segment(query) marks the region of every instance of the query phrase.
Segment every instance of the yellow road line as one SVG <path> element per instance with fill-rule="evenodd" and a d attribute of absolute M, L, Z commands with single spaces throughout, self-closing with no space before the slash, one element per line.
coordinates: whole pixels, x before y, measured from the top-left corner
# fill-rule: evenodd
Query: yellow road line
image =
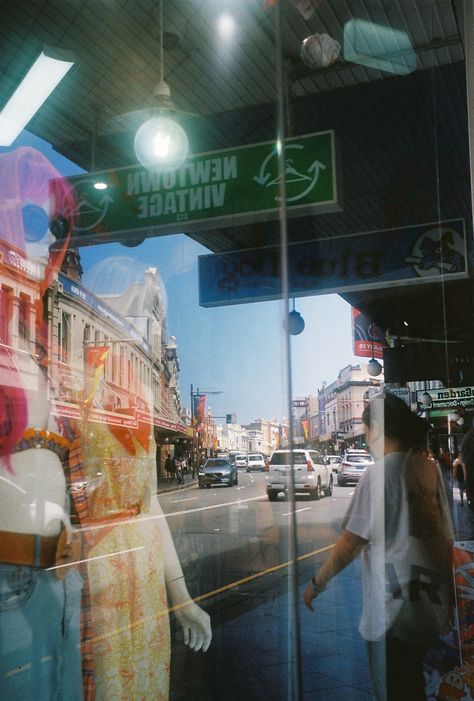
<path fill-rule="evenodd" d="M 256 573 L 235 581 L 204 594 L 194 597 L 188 601 L 165 609 L 158 613 L 104 634 L 91 638 L 90 641 L 94 643 L 104 640 L 118 634 L 156 620 L 164 616 L 186 607 L 192 601 L 197 602 L 211 598 L 223 592 L 257 579 L 271 573 L 288 567 L 293 561 L 289 560 Z M 335 544 L 333 544 L 317 549 L 303 555 L 298 556 L 296 560 L 301 561 L 325 552 L 333 548 Z"/>
<path fill-rule="evenodd" d="M 287 567 L 291 564 L 291 560 L 266 569 L 259 572 L 223 586 L 219 588 L 193 598 L 194 601 L 201 601 L 233 588 L 249 582 L 273 572 L 280 570 Z M 333 548 L 334 544 L 318 549 L 300 556 L 296 559 L 300 561 L 327 551 Z M 174 612 L 175 608 L 174 607 L 169 610 Z"/>

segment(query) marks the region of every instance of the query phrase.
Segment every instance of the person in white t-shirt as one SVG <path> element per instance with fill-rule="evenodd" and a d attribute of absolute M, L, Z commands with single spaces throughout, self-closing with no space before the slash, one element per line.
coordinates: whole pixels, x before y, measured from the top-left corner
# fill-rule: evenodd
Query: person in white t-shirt
<path fill-rule="evenodd" d="M 342 531 L 331 553 L 304 591 L 304 602 L 313 611 L 312 601 L 326 588 L 328 582 L 360 553 L 362 557 L 363 607 L 359 629 L 368 646 L 369 663 L 375 697 L 379 701 L 426 701 L 422 663 L 428 647 L 448 624 L 453 597 L 452 582 L 452 559 L 453 531 L 444 483 L 438 464 L 426 457 L 427 422 L 413 414 L 405 403 L 393 394 L 377 396 L 364 410 L 363 419 L 368 444 L 377 462 L 368 467 L 357 488 L 345 519 Z"/>

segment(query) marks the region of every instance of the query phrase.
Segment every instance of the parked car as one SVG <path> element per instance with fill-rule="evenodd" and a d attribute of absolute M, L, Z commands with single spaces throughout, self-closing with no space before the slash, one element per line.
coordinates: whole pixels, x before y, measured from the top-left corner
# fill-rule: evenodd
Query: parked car
<path fill-rule="evenodd" d="M 236 456 L 234 461 L 237 468 L 246 468 L 247 466 L 247 455 L 241 454 L 240 454 Z"/>
<path fill-rule="evenodd" d="M 254 470 L 263 471 L 265 467 L 265 462 L 264 458 L 262 454 L 249 454 L 247 457 L 247 469 L 246 467 L 247 472 Z"/>
<path fill-rule="evenodd" d="M 340 464 L 341 464 L 342 458 L 340 455 L 327 455 L 326 454 L 325 459 L 326 464 L 330 466 L 333 472 L 338 472 Z"/>
<path fill-rule="evenodd" d="M 198 484 L 199 488 L 221 485 L 225 485 L 231 487 L 238 484 L 238 475 L 236 466 L 232 463 L 228 457 L 219 457 L 217 458 L 209 458 L 198 470 Z"/>
<path fill-rule="evenodd" d="M 349 450 L 344 455 L 338 471 L 338 486 L 345 486 L 349 484 L 357 484 L 360 478 L 364 473 L 368 465 L 373 464 L 375 459 L 366 451 L 362 450 Z"/>
<path fill-rule="evenodd" d="M 270 460 L 268 474 L 266 491 L 269 501 L 277 500 L 278 493 L 289 489 L 292 470 L 294 475 L 295 491 L 299 493 L 309 494 L 311 499 L 319 499 L 322 493 L 329 496 L 333 493 L 333 477 L 331 468 L 325 464 L 322 454 L 314 450 L 296 449 L 292 451 L 279 449 L 273 452 Z"/>

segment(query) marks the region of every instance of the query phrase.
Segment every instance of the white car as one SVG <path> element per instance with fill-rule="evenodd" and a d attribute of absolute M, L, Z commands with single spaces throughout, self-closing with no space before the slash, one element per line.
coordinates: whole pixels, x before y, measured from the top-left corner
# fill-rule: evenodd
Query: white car
<path fill-rule="evenodd" d="M 259 454 L 249 454 L 247 457 L 247 472 L 254 470 L 263 471 L 265 467 L 265 461 L 263 455 Z"/>
<path fill-rule="evenodd" d="M 367 451 L 354 449 L 352 450 L 348 450 L 344 455 L 338 471 L 338 486 L 346 486 L 349 484 L 357 484 L 360 478 L 364 473 L 368 465 L 374 464 L 374 459 Z"/>
<path fill-rule="evenodd" d="M 237 468 L 246 468 L 247 466 L 247 455 L 242 454 L 238 454 L 234 459 L 234 463 Z"/>
<path fill-rule="evenodd" d="M 287 492 L 291 483 L 291 470 L 294 476 L 295 492 L 308 494 L 313 499 L 319 499 L 322 493 L 329 497 L 333 491 L 333 475 L 330 466 L 326 465 L 323 455 L 317 451 L 304 449 L 284 450 L 279 449 L 273 452 L 269 465 L 266 491 L 269 501 L 276 501 L 279 492 Z"/>
<path fill-rule="evenodd" d="M 342 461 L 342 457 L 339 455 L 326 455 L 325 457 L 325 461 L 327 465 L 330 465 L 332 470 L 337 473 L 339 469 L 339 467 Z"/>

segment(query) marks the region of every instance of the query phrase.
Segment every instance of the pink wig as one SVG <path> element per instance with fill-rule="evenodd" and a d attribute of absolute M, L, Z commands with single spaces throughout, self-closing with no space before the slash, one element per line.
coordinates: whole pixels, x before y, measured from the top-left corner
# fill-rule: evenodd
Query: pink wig
<path fill-rule="evenodd" d="M 72 230 L 75 204 L 72 192 L 58 172 L 43 154 L 30 147 L 21 147 L 13 151 L 0 154 L 0 242 L 12 247 L 26 258 L 25 241 L 23 226 L 22 207 L 26 202 L 42 206 L 49 200 L 51 218 L 64 217 Z M 0 346 L 0 454 L 7 457 L 8 464 L 11 453 L 26 427 L 28 419 L 26 398 L 21 378 L 8 347 L 11 340 L 8 336 L 3 341 L 7 346 Z M 40 302 L 36 312 L 37 330 L 37 338 L 46 338 L 45 330 L 42 326 L 42 298 L 60 267 L 69 243 L 69 233 L 50 253 L 49 262 L 39 289 Z"/>

